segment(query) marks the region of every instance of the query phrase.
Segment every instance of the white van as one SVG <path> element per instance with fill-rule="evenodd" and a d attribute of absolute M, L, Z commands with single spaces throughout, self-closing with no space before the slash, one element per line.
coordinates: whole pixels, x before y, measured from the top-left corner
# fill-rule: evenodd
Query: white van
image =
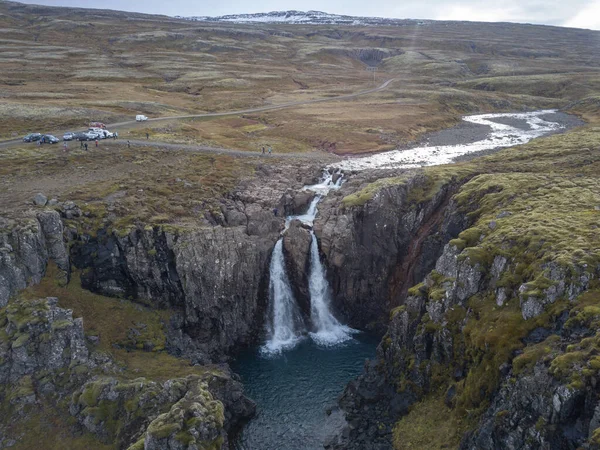
<path fill-rule="evenodd" d="M 144 115 L 136 115 L 136 121 L 138 121 L 139 122 L 149 120 L 147 119 L 149 118 Z"/>

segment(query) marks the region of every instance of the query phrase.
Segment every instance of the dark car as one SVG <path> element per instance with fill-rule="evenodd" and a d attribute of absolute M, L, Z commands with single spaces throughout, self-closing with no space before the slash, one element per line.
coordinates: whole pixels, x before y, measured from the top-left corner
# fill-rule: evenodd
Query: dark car
<path fill-rule="evenodd" d="M 84 132 L 77 132 L 73 134 L 73 139 L 79 141 L 86 141 L 87 139 L 86 133 Z"/>
<path fill-rule="evenodd" d="M 40 140 L 43 143 L 55 144 L 59 142 L 59 139 L 52 135 L 48 135 L 50 134 L 46 135 L 43 135 Z"/>
<path fill-rule="evenodd" d="M 24 143 L 25 142 L 34 142 L 40 140 L 42 136 L 40 133 L 31 133 L 27 135 L 23 138 Z"/>

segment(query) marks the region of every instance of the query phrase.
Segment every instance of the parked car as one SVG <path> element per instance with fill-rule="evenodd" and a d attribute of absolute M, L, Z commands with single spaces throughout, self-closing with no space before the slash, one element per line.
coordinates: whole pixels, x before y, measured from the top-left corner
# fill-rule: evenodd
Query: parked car
<path fill-rule="evenodd" d="M 73 139 L 79 141 L 83 141 L 87 140 L 87 137 L 85 132 L 77 132 L 73 134 Z"/>
<path fill-rule="evenodd" d="M 40 140 L 43 143 L 55 144 L 59 142 L 59 139 L 52 135 L 48 134 L 47 135 L 43 135 Z"/>
<path fill-rule="evenodd" d="M 98 135 L 99 139 L 102 139 L 111 138 L 115 135 L 113 133 L 105 129 L 95 128 L 89 128 L 88 132 L 95 133 Z"/>
<path fill-rule="evenodd" d="M 103 123 L 99 122 L 90 122 L 89 127 L 92 128 L 98 128 L 105 129 L 106 127 L 107 126 Z"/>
<path fill-rule="evenodd" d="M 138 121 L 139 122 L 148 120 L 148 117 L 144 115 L 136 115 L 136 121 Z"/>
<path fill-rule="evenodd" d="M 100 137 L 99 133 L 90 131 L 89 131 L 85 133 L 84 134 L 84 140 L 92 141 L 93 140 L 100 139 Z"/>
<path fill-rule="evenodd" d="M 63 140 L 66 141 L 70 141 L 74 139 L 75 139 L 75 133 L 69 132 L 68 132 L 63 135 Z"/>
<path fill-rule="evenodd" d="M 31 133 L 27 135 L 23 138 L 24 143 L 25 142 L 34 142 L 40 140 L 42 136 L 40 133 Z"/>

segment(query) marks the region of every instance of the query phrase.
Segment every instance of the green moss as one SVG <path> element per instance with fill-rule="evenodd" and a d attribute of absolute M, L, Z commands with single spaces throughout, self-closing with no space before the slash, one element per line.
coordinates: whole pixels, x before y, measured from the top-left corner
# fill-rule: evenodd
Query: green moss
<path fill-rule="evenodd" d="M 82 393 L 79 399 L 79 405 L 86 406 L 90 407 L 98 405 L 98 399 L 106 385 L 105 384 L 104 380 L 100 380 L 90 383 L 86 384 Z"/>
<path fill-rule="evenodd" d="M 464 242 L 465 247 L 472 247 L 478 244 L 483 233 L 482 230 L 476 227 L 467 229 L 459 234 L 459 238 Z"/>
<path fill-rule="evenodd" d="M 352 194 L 347 196 L 342 200 L 342 204 L 346 207 L 351 207 L 362 206 L 372 199 L 383 188 L 394 186 L 404 185 L 408 177 L 401 177 L 383 178 L 374 182 L 369 184 L 360 190 Z"/>
<path fill-rule="evenodd" d="M 52 330 L 55 331 L 63 330 L 69 328 L 73 327 L 73 322 L 65 319 L 66 320 L 59 320 L 52 323 Z"/>
<path fill-rule="evenodd" d="M 524 350 L 524 352 L 513 359 L 513 374 L 518 375 L 525 371 L 532 370 L 537 363 L 544 361 L 546 357 L 555 351 L 555 345 L 560 341 L 560 337 L 557 335 L 552 335 L 544 341 L 538 344 L 527 346 Z"/>
<path fill-rule="evenodd" d="M 407 292 L 409 296 L 420 296 L 427 292 L 424 281 L 408 289 L 408 292 Z"/>
<path fill-rule="evenodd" d="M 157 439 L 163 439 L 168 437 L 175 433 L 179 432 L 181 429 L 181 424 L 175 423 L 164 423 L 160 422 L 156 425 L 154 421 L 148 428 L 148 433 Z M 164 414 L 156 420 L 159 421 L 164 416 L 165 420 L 168 415 Z"/>
<path fill-rule="evenodd" d="M 13 401 L 22 398 L 31 396 L 35 394 L 32 377 L 30 375 L 26 375 L 19 379 L 17 383 L 12 386 L 8 392 L 8 396 L 9 400 Z"/>
<path fill-rule="evenodd" d="M 144 450 L 145 438 L 142 438 L 128 448 L 128 450 Z"/>
<path fill-rule="evenodd" d="M 536 422 L 535 427 L 536 431 L 540 431 L 544 429 L 547 423 L 545 419 L 541 416 L 540 416 Z"/>
<path fill-rule="evenodd" d="M 187 446 L 195 442 L 195 439 L 193 435 L 186 431 L 179 431 L 181 432 L 177 432 L 175 436 L 175 440 L 186 446 Z"/>
<path fill-rule="evenodd" d="M 457 448 L 464 433 L 468 428 L 468 423 L 461 418 L 457 412 L 448 408 L 443 401 L 444 395 L 440 393 L 431 395 L 411 407 L 410 412 L 395 425 L 393 432 L 393 444 L 395 450 L 423 449 L 434 450 L 452 448 Z"/>
<path fill-rule="evenodd" d="M 16 336 L 16 338 L 13 342 L 12 344 L 12 348 L 15 349 L 23 346 L 29 341 L 30 337 L 31 336 L 27 333 L 23 333 Z"/>

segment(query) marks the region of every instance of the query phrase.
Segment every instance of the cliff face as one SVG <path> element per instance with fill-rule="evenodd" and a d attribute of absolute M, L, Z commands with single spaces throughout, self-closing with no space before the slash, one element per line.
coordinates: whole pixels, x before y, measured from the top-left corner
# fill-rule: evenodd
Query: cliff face
<path fill-rule="evenodd" d="M 451 214 L 464 219 L 450 221 L 462 224 L 457 238 L 449 240 L 422 282 L 406 290 L 392 310 L 387 332 L 379 346 L 377 360 L 366 365 L 364 375 L 347 386 L 339 404 L 345 409 L 348 423 L 343 433 L 330 443 L 331 448 L 358 449 L 417 448 L 512 449 L 597 448 L 600 442 L 599 425 L 600 396 L 597 359 L 600 315 L 598 310 L 600 263 L 597 229 L 596 180 L 582 176 L 572 182 L 553 174 L 477 175 L 457 188 L 443 216 L 442 231 Z M 365 203 L 381 204 L 390 187 L 383 187 Z M 443 421 L 444 443 L 428 429 Z M 364 251 L 359 261 L 369 260 L 368 252 Z M 388 285 L 391 279 L 373 278 Z"/>
<path fill-rule="evenodd" d="M 175 353 L 193 355 L 200 360 L 207 358 L 217 358 L 239 346 L 251 343 L 260 329 L 265 305 L 265 281 L 270 254 L 278 236 L 275 231 L 262 236 L 250 236 L 243 227 L 222 227 L 218 226 L 185 232 L 168 231 L 157 229 L 135 229 L 125 236 L 101 234 L 75 247 L 73 262 L 82 270 L 82 285 L 88 289 L 108 295 L 137 299 L 161 307 L 167 307 L 180 311 L 173 321 L 170 345 Z"/>
<path fill-rule="evenodd" d="M 370 182 L 368 174 L 356 176 L 333 197 L 325 199 L 315 226 L 321 249 L 325 257 L 334 294 L 334 304 L 347 319 L 350 325 L 359 328 L 378 327 L 386 323 L 389 310 L 400 303 L 405 293 L 405 287 L 413 284 L 432 268 L 445 243 L 460 232 L 464 226 L 465 218 L 455 214 L 450 198 L 455 187 L 449 181 L 440 186 L 432 186 L 431 180 L 421 174 L 403 175 L 380 187 L 376 194 L 371 194 L 368 187 L 361 187 L 360 183 Z"/>
<path fill-rule="evenodd" d="M 70 269 L 68 253 L 63 238 L 63 226 L 59 212 L 49 210 L 40 212 L 34 217 L 18 225 L 9 221 L 0 224 L 7 226 L 3 231 L 0 227 L 0 307 L 5 306 L 10 297 L 29 285 L 38 283 L 44 275 L 48 261 L 53 260 L 62 271 L 61 277 L 63 282 L 67 282 Z"/>

